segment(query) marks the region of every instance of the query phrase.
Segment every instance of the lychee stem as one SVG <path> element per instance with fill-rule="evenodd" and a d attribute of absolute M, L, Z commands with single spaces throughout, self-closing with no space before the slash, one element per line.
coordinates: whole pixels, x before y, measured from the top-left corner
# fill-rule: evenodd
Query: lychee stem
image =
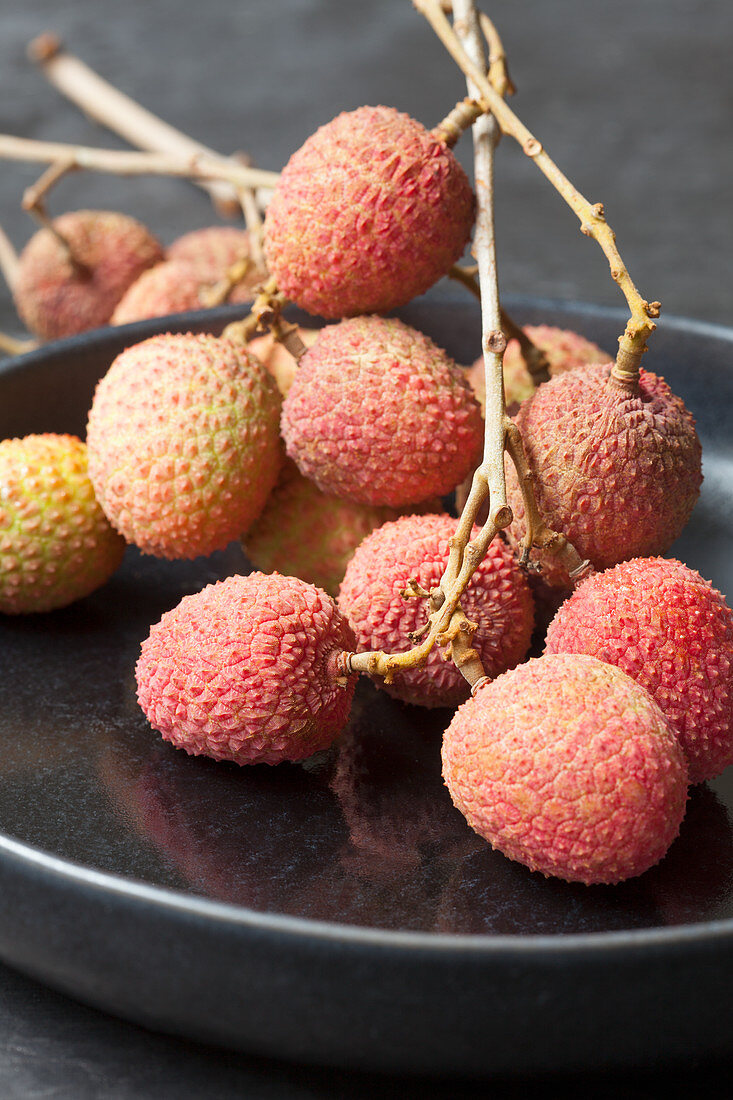
<path fill-rule="evenodd" d="M 202 286 L 199 295 L 202 304 L 208 308 L 212 308 L 222 304 L 227 301 L 232 291 L 244 278 L 253 265 L 253 259 L 248 256 L 243 256 L 231 265 L 220 280 L 213 284 L 206 284 Z"/>
<path fill-rule="evenodd" d="M 638 391 L 638 374 L 647 339 L 655 328 L 654 319 L 659 316 L 660 303 L 644 301 L 633 283 L 616 247 L 614 233 L 606 221 L 602 204 L 590 204 L 556 166 L 538 141 L 505 102 L 480 67 L 467 53 L 443 11 L 440 0 L 413 0 L 414 6 L 428 21 L 464 74 L 471 79 L 478 89 L 478 97 L 485 110 L 492 113 L 503 131 L 513 137 L 558 191 L 579 218 L 582 232 L 596 240 L 609 261 L 612 276 L 626 298 L 631 315 L 624 332 L 619 339 L 619 356 L 611 376 L 611 384 L 620 386 L 628 392 Z"/>
<path fill-rule="evenodd" d="M 19 261 L 18 254 L 1 225 L 0 228 L 0 269 L 9 289 L 12 291 L 17 277 L 18 265 Z"/>
<path fill-rule="evenodd" d="M 35 340 L 23 340 L 12 337 L 0 331 L 0 350 L 12 356 L 19 355 L 35 349 L 38 345 Z"/>
<path fill-rule="evenodd" d="M 157 175 L 204 181 L 221 180 L 241 188 L 273 188 L 279 179 L 279 173 L 248 167 L 233 160 L 203 153 L 188 157 L 180 155 L 114 150 L 21 138 L 6 134 L 0 134 L 0 159 L 54 164 L 61 161 L 68 166 L 66 170 L 81 169 L 122 176 Z"/>
<path fill-rule="evenodd" d="M 28 46 L 28 57 L 39 65 L 47 79 L 58 91 L 80 107 L 85 114 L 140 148 L 185 159 L 201 154 L 216 157 L 215 151 L 196 141 L 166 123 L 111 85 L 80 60 L 66 51 L 60 39 L 56 35 L 46 33 L 35 38 Z M 239 211 L 239 204 L 231 186 L 224 182 L 198 180 L 199 184 L 210 194 L 216 208 L 223 216 L 236 217 Z"/>
<path fill-rule="evenodd" d="M 55 185 L 75 168 L 73 162 L 66 160 L 59 160 L 48 168 L 35 183 L 25 191 L 22 200 L 22 208 L 55 237 L 76 274 L 82 278 L 90 276 L 89 268 L 76 255 L 69 241 L 58 229 L 47 213 L 45 199 Z"/>

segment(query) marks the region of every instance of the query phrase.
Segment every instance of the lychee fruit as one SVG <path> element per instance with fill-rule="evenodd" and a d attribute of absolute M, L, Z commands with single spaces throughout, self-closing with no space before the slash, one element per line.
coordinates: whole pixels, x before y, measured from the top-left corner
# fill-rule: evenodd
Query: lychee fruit
<path fill-rule="evenodd" d="M 346 111 L 316 131 L 287 162 L 268 206 L 265 221 L 266 262 L 282 293 L 306 310 L 330 319 L 390 310 L 425 292 L 460 258 L 469 239 L 474 219 L 474 198 L 467 175 L 445 143 L 412 118 L 389 107 L 379 106 Z"/>
<path fill-rule="evenodd" d="M 30 330 L 45 340 L 56 339 L 105 325 L 128 287 L 147 269 L 163 259 L 162 247 L 152 234 L 136 219 L 116 212 L 82 210 L 63 214 L 53 221 L 53 226 L 69 245 L 73 261 L 64 246 L 49 228 L 40 229 L 30 240 L 21 253 L 13 289 L 16 306 L 21 317 Z"/>
<path fill-rule="evenodd" d="M 259 358 L 268 371 L 272 374 L 282 395 L 285 396 L 289 390 L 296 373 L 298 365 L 294 357 L 272 333 L 268 333 L 249 340 L 248 350 Z M 298 326 L 297 333 L 303 343 L 309 348 L 313 345 L 319 334 L 319 330 Z"/>
<path fill-rule="evenodd" d="M 384 523 L 397 518 L 400 513 L 397 509 L 361 504 L 322 493 L 315 484 L 300 474 L 294 463 L 286 459 L 276 486 L 270 495 L 262 513 L 247 533 L 244 546 L 248 558 L 256 568 L 264 572 L 278 572 L 296 576 L 323 589 L 335 597 L 349 561 L 357 547 L 370 532 Z M 424 503 L 406 507 L 404 511 L 412 514 L 440 509 L 440 501 L 434 498 Z"/>
<path fill-rule="evenodd" d="M 547 357 L 551 377 L 579 366 L 597 363 L 608 363 L 614 358 L 591 341 L 573 331 L 544 324 L 523 326 L 523 330 L 529 338 Z M 517 339 L 509 339 L 503 361 L 505 399 L 507 406 L 520 403 L 536 390 L 524 359 Z M 468 377 L 483 410 L 485 404 L 485 386 L 484 359 L 481 355 L 469 368 Z"/>
<path fill-rule="evenodd" d="M 210 226 L 188 232 L 177 239 L 166 250 L 167 258 L 193 265 L 198 271 L 202 284 L 213 285 L 223 278 L 238 260 L 251 258 L 251 242 L 248 230 L 230 226 Z M 254 288 L 266 278 L 267 271 L 253 262 L 244 275 L 229 294 L 227 300 L 234 303 L 246 302 L 252 299 Z"/>
<path fill-rule="evenodd" d="M 275 384 L 260 362 L 243 348 L 211 335 L 160 334 L 122 351 L 97 386 L 88 422 L 89 472 L 100 504 L 113 525 L 144 552 L 168 558 L 191 558 L 214 551 L 241 537 L 261 510 L 277 478 L 282 457 L 278 429 L 280 397 Z"/>
<path fill-rule="evenodd" d="M 153 627 L 143 644 L 136 668 L 139 702 L 150 723 L 168 741 L 192 755 L 203 755 L 240 764 L 277 763 L 304 759 L 332 744 L 347 722 L 356 677 L 351 676 L 344 687 L 336 680 L 336 659 L 341 652 L 353 650 L 353 633 L 332 599 L 319 589 L 294 578 L 256 573 L 246 576 L 235 576 L 208 586 L 195 595 L 186 596 Z"/>
<path fill-rule="evenodd" d="M 733 614 L 722 595 L 695 571 L 677 560 L 653 558 L 628 561 L 586 579 L 562 606 L 547 630 L 547 653 L 586 653 L 619 667 L 651 693 L 679 739 L 688 762 L 691 783 L 695 783 L 718 776 L 733 760 Z"/>
<path fill-rule="evenodd" d="M 371 649 L 393 653 L 411 649 L 410 635 L 424 624 L 427 614 L 425 601 L 414 597 L 404 599 L 401 594 L 413 578 L 427 591 L 438 585 L 447 565 L 449 553 L 448 541 L 455 533 L 458 521 L 446 514 L 402 517 L 377 529 L 361 543 L 347 567 L 337 601 L 353 627 L 360 650 Z M 475 571 L 460 601 L 467 618 L 479 625 L 471 645 L 478 651 L 488 677 L 494 677 L 522 661 L 529 647 L 533 623 L 533 603 L 526 579 L 506 544 L 497 538 L 491 542 L 487 555 Z M 468 696 L 469 685 L 456 666 L 434 647 L 423 667 L 398 673 L 391 684 L 376 680 L 389 694 L 404 701 L 427 707 L 455 706 Z"/>
<path fill-rule="evenodd" d="M 630 558 L 663 554 L 683 530 L 698 497 L 701 483 L 701 448 L 692 415 L 660 376 L 641 370 L 638 396 L 629 395 L 608 382 L 612 364 L 580 367 L 550 379 L 522 404 L 514 420 L 521 431 L 534 483 L 538 509 L 550 527 L 563 533 L 598 571 Z M 514 465 L 507 460 L 507 492 L 515 519 L 506 534 L 515 546 L 521 542 L 525 532 L 524 506 Z M 553 586 L 569 586 L 569 577 L 550 554 L 539 554 L 544 579 Z"/>
<path fill-rule="evenodd" d="M 160 317 L 204 308 L 201 292 L 204 286 L 196 268 L 182 261 L 169 260 L 143 272 L 127 290 L 115 308 L 109 323 L 113 325 L 122 325 L 153 317 Z"/>
<path fill-rule="evenodd" d="M 479 463 L 484 422 L 463 371 L 425 335 L 397 320 L 373 316 L 350 319 L 325 328 L 302 359 L 283 405 L 281 428 L 287 451 L 302 472 L 325 492 L 367 504 L 397 507 L 448 493 Z"/>
<path fill-rule="evenodd" d="M 120 565 L 126 543 L 109 524 L 95 498 L 87 469 L 87 447 L 81 440 L 71 435 L 45 433 L 0 441 L 0 612 L 12 614 L 47 611 L 63 607 L 89 594 L 106 582 Z"/>
<path fill-rule="evenodd" d="M 444 778 L 454 802 L 472 828 L 495 848 L 533 870 L 573 882 L 612 884 L 640 874 L 661 860 L 679 831 L 687 796 L 687 765 L 679 744 L 657 704 L 642 687 L 617 668 L 590 656 L 557 654 L 536 658 L 484 685 L 458 709 L 446 731 L 442 750 Z"/>

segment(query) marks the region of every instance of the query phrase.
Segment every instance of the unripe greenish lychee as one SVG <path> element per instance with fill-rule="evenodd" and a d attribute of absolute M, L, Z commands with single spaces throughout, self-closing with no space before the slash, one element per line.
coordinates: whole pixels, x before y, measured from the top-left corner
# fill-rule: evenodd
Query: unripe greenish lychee
<path fill-rule="evenodd" d="M 112 325 L 126 324 L 153 317 L 160 317 L 205 308 L 201 293 L 204 286 L 197 270 L 194 266 L 183 261 L 167 260 L 145 271 L 127 290 L 115 308 L 110 321 Z"/>
<path fill-rule="evenodd" d="M 573 331 L 545 324 L 522 326 L 529 339 L 547 356 L 551 377 L 579 366 L 596 363 L 608 363 L 614 358 L 591 341 Z M 513 338 L 508 341 L 503 361 L 505 399 L 507 406 L 519 403 L 532 394 L 536 389 L 521 352 L 519 341 Z M 470 366 L 468 376 L 477 398 L 483 410 L 485 404 L 484 360 L 482 355 Z"/>
<path fill-rule="evenodd" d="M 249 231 L 232 226 L 211 226 L 188 232 L 173 242 L 166 251 L 167 259 L 192 263 L 198 271 L 203 284 L 213 285 L 223 278 L 238 261 L 252 257 Z M 252 300 L 254 288 L 266 278 L 267 271 L 253 262 L 242 279 L 232 289 L 226 300 L 235 304 Z"/>
<path fill-rule="evenodd" d="M 349 319 L 323 329 L 302 360 L 283 404 L 281 428 L 287 451 L 304 475 L 314 481 L 322 491 L 366 504 L 396 507 L 448 493 L 479 463 L 483 439 L 483 420 L 464 373 L 430 338 L 398 320 L 372 316 Z"/>
<path fill-rule="evenodd" d="M 295 578 L 255 573 L 248 576 L 232 576 L 185 598 L 152 627 L 136 666 L 139 702 L 152 726 L 167 740 L 189 753 L 246 764 L 302 760 L 333 743 L 347 721 L 356 678 L 351 676 L 345 686 L 337 681 L 336 662 L 340 653 L 353 649 L 353 633 L 333 600 L 322 591 Z"/>
<path fill-rule="evenodd" d="M 222 338 L 190 334 L 156 336 L 121 352 L 97 387 L 88 422 L 89 471 L 99 502 L 113 525 L 131 542 L 147 553 L 169 558 L 191 558 L 214 551 L 241 537 L 261 510 L 277 478 L 282 457 L 278 428 L 280 397 L 273 379 L 254 355 Z"/>
<path fill-rule="evenodd" d="M 589 656 L 559 654 L 535 658 L 477 689 L 476 694 L 458 709 L 445 733 L 442 753 L 444 778 L 454 802 L 472 828 L 495 848 L 533 870 L 573 882 L 613 884 L 642 873 L 662 858 L 679 832 L 687 797 L 687 765 L 677 739 L 651 696 L 621 670 Z"/>
<path fill-rule="evenodd" d="M 297 360 L 271 332 L 257 337 L 248 342 L 248 350 L 258 358 L 273 376 L 282 395 L 285 396 L 289 390 L 298 368 Z M 297 333 L 307 349 L 311 347 L 319 335 L 319 330 L 298 326 Z"/>
<path fill-rule="evenodd" d="M 611 364 L 579 367 L 553 378 L 523 402 L 514 420 L 520 429 L 532 473 L 538 509 L 550 527 L 564 534 L 598 571 L 633 557 L 663 554 L 683 530 L 697 500 L 702 480 L 701 449 L 692 415 L 660 376 L 641 370 L 637 397 L 609 384 Z M 506 534 L 516 547 L 525 534 L 524 506 L 514 465 L 507 460 L 507 493 L 515 517 Z M 556 559 L 544 552 L 538 555 L 546 582 L 561 587 L 569 586 L 569 578 Z"/>
<path fill-rule="evenodd" d="M 346 111 L 316 131 L 290 159 L 281 174 L 265 216 L 265 244 L 267 264 L 284 295 L 311 313 L 333 318 L 390 310 L 425 292 L 460 258 L 468 241 L 474 220 L 474 198 L 467 176 L 448 146 L 414 119 L 389 107 L 379 106 Z"/>
<path fill-rule="evenodd" d="M 428 613 L 425 599 L 401 597 L 412 578 L 427 592 L 438 585 L 448 562 L 450 538 L 454 535 L 459 521 L 445 514 L 402 517 L 377 529 L 361 543 L 347 567 L 337 601 L 353 627 L 360 650 L 371 649 L 394 653 L 412 648 L 409 634 L 423 626 Z M 507 545 L 497 538 L 491 542 L 486 557 L 476 569 L 460 601 L 467 619 L 478 624 L 472 642 L 489 677 L 497 676 L 523 659 L 530 644 L 533 621 L 533 604 L 527 582 Z M 375 681 L 391 695 L 406 702 L 429 707 L 454 706 L 466 698 L 470 687 L 457 668 L 434 646 L 424 667 L 397 673 L 389 685 L 379 678 Z"/>
<path fill-rule="evenodd" d="M 88 474 L 86 445 L 75 436 L 45 433 L 0 441 L 0 612 L 12 614 L 47 611 L 63 607 L 92 592 L 106 582 L 121 563 L 125 547 L 124 541 L 108 522 L 97 502 Z"/>
<path fill-rule="evenodd" d="M 322 493 L 315 484 L 300 474 L 294 463 L 286 459 L 278 482 L 271 494 L 262 513 L 249 530 L 244 543 L 245 552 L 254 566 L 263 572 L 278 572 L 298 577 L 322 588 L 335 598 L 348 563 L 357 547 L 370 532 L 384 523 L 397 518 L 400 513 L 397 509 L 360 504 Z M 424 503 L 405 507 L 404 511 L 409 514 L 440 509 L 440 500 L 434 499 Z"/>
<path fill-rule="evenodd" d="M 546 644 L 547 653 L 588 653 L 622 669 L 650 692 L 660 707 L 680 741 L 688 762 L 691 783 L 713 778 L 733 762 L 733 614 L 721 593 L 692 569 L 678 561 L 652 558 L 630 560 L 586 579 L 560 609 L 548 629 Z"/>
<path fill-rule="evenodd" d="M 45 340 L 57 339 L 107 324 L 116 306 L 129 286 L 147 269 L 163 259 L 162 246 L 137 219 L 115 212 L 81 210 L 63 214 L 53 221 L 53 226 L 68 244 L 75 262 L 70 259 L 67 249 L 49 228 L 42 228 L 32 237 L 21 253 L 13 293 L 18 312 L 30 330 Z"/>

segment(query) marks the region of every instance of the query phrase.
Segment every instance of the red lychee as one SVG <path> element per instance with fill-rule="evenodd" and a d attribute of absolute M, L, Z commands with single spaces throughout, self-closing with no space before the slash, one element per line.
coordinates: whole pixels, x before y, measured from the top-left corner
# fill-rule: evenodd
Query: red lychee
<path fill-rule="evenodd" d="M 273 380 L 255 356 L 226 340 L 207 335 L 164 334 L 132 346 L 119 355 L 97 387 L 88 423 L 89 471 L 99 502 L 113 525 L 129 540 L 146 552 L 169 558 L 188 558 L 210 553 L 241 537 L 262 508 L 278 474 L 282 455 L 278 429 L 280 398 Z"/>
<path fill-rule="evenodd" d="M 54 227 L 68 243 L 76 263 L 72 262 L 64 246 L 50 229 L 44 227 L 34 235 L 21 253 L 13 290 L 16 306 L 21 317 L 30 330 L 45 340 L 56 339 L 105 325 L 128 287 L 147 269 L 163 259 L 163 252 L 159 243 L 139 221 L 122 213 L 82 210 L 63 214 L 52 222 Z"/>
<path fill-rule="evenodd" d="M 110 321 L 111 325 L 122 325 L 149 318 L 165 316 L 205 308 L 201 293 L 204 286 L 196 268 L 182 261 L 168 260 L 145 271 L 127 290 L 115 308 Z"/>
<path fill-rule="evenodd" d="M 333 600 L 322 591 L 295 578 L 256 573 L 245 577 L 233 576 L 186 597 L 152 627 L 136 667 L 139 703 L 151 724 L 170 742 L 189 753 L 242 764 L 299 761 L 332 744 L 347 722 L 356 677 L 341 687 L 334 674 L 337 654 L 353 649 L 353 633 Z"/>
<path fill-rule="evenodd" d="M 281 426 L 288 453 L 303 473 L 325 492 L 368 504 L 396 507 L 450 492 L 479 462 L 484 428 L 480 411 L 462 370 L 425 335 L 397 320 L 371 316 L 351 319 L 325 328 L 303 358 L 284 402 Z"/>
<path fill-rule="evenodd" d="M 347 568 L 337 601 L 354 629 L 359 648 L 397 652 L 412 648 L 409 634 L 422 626 L 427 616 L 425 600 L 400 596 L 413 578 L 428 592 L 439 583 L 448 561 L 450 537 L 455 533 L 458 520 L 444 514 L 402 517 L 375 530 L 360 544 Z M 472 643 L 479 653 L 487 676 L 494 677 L 517 664 L 525 656 L 532 635 L 533 603 L 526 580 L 508 547 L 498 538 L 491 543 L 487 555 L 476 570 L 460 602 L 468 619 L 479 624 Z M 422 668 L 398 673 L 391 684 L 376 680 L 389 694 L 404 701 L 428 707 L 456 705 L 467 696 L 470 687 L 457 668 L 435 647 Z"/>
<path fill-rule="evenodd" d="M 0 611 L 11 614 L 47 611 L 65 606 L 90 593 L 106 582 L 121 562 L 125 547 L 124 541 L 108 522 L 96 500 L 88 474 L 86 445 L 75 436 L 46 433 L 0 441 Z"/>
<path fill-rule="evenodd" d="M 547 875 L 585 883 L 615 883 L 642 873 L 661 859 L 679 831 L 687 796 L 687 765 L 677 740 L 652 696 L 619 669 L 586 655 L 550 655 L 533 659 L 478 689 L 475 695 L 459 708 L 444 735 L 442 772 L 453 799 L 473 829 L 510 858 Z"/>
<path fill-rule="evenodd" d="M 609 362 L 614 358 L 594 343 L 572 330 L 542 324 L 523 326 L 524 331 L 531 341 L 547 355 L 551 377 L 582 365 Z M 509 339 L 503 361 L 505 397 L 507 405 L 519 403 L 532 394 L 536 389 L 521 353 L 519 340 Z M 483 410 L 485 402 L 484 358 L 480 356 L 469 369 L 468 377 Z"/>
<path fill-rule="evenodd" d="M 263 572 L 278 572 L 296 576 L 323 589 L 335 598 L 348 563 L 358 545 L 371 531 L 400 514 L 396 509 L 361 504 L 322 493 L 315 484 L 300 474 L 294 463 L 286 459 L 278 482 L 270 495 L 262 513 L 249 530 L 245 540 L 245 552 L 255 567 Z M 433 511 L 440 507 L 440 500 L 433 499 L 425 503 L 406 507 L 404 511 L 410 513 Z"/>
<path fill-rule="evenodd" d="M 580 367 L 560 375 L 539 387 L 522 405 L 515 419 L 522 433 L 540 512 L 550 526 L 566 535 L 583 557 L 588 558 L 596 569 L 604 569 L 630 557 L 662 554 L 682 532 L 698 497 L 701 483 L 701 449 L 692 415 L 661 377 L 641 370 L 638 396 L 629 395 L 609 383 L 610 364 Z M 519 545 L 525 530 L 523 503 L 514 465 L 507 461 L 507 494 L 515 518 L 507 533 L 512 544 Z M 568 577 L 552 556 L 540 554 L 544 579 L 555 586 L 568 586 Z"/>
<path fill-rule="evenodd" d="M 247 346 L 249 351 L 256 356 L 273 376 L 282 395 L 285 396 L 289 390 L 298 367 L 297 363 L 294 357 L 271 332 L 251 339 Z M 298 326 L 298 335 L 307 348 L 311 347 L 319 335 L 319 330 Z"/>
<path fill-rule="evenodd" d="M 659 705 L 679 739 L 688 762 L 691 783 L 715 777 L 733 761 L 733 614 L 722 595 L 695 571 L 678 561 L 655 558 L 633 560 L 586 579 L 560 609 L 547 631 L 547 653 L 588 653 L 620 668 L 648 690 Z"/>
<path fill-rule="evenodd" d="M 467 176 L 448 146 L 410 117 L 386 106 L 344 112 L 315 132 L 292 157 L 284 169 L 266 212 L 265 245 L 268 266 L 284 295 L 309 312 L 328 318 L 391 310 L 429 289 L 461 256 L 469 238 L 474 218 L 474 198 Z"/>
<path fill-rule="evenodd" d="M 196 268 L 203 284 L 213 285 L 223 278 L 238 260 L 251 258 L 251 244 L 249 231 L 232 226 L 211 226 L 186 233 L 173 242 L 167 249 L 167 259 L 193 264 Z M 264 268 L 253 263 L 242 279 L 231 291 L 227 301 L 238 303 L 251 300 L 255 286 L 267 276 Z"/>

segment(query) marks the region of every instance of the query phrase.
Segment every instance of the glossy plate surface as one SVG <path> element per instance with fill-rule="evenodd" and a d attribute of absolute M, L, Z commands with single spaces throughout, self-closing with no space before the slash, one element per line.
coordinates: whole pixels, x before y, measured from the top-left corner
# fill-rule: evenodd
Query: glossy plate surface
<path fill-rule="evenodd" d="M 482 1073 L 575 1068 L 600 1064 L 649 1065 L 697 1056 L 733 1054 L 733 775 L 694 789 L 680 837 L 660 866 L 621 886 L 586 888 L 544 879 L 488 850 L 454 809 L 440 777 L 439 740 L 451 713 L 406 707 L 361 682 L 350 723 L 338 746 L 301 766 L 242 768 L 184 756 L 151 732 L 136 703 L 133 669 L 140 643 L 162 612 L 212 580 L 251 568 L 237 546 L 188 564 L 158 561 L 129 550 L 122 568 L 104 588 L 72 607 L 46 615 L 0 619 L 0 957 L 82 1000 L 156 1028 L 268 1055 L 391 1070 Z M 662 322 L 644 366 L 663 374 L 696 415 L 704 451 L 705 486 L 692 522 L 672 552 L 733 596 L 732 505 L 733 332 L 690 323 Z M 155 321 L 67 340 L 0 367 L 1 437 L 49 430 L 82 433 L 95 383 L 121 348 L 163 328 L 220 330 L 234 312 L 227 308 L 161 324 Z M 402 313 L 465 363 L 475 358 L 480 340 L 474 304 L 460 298 L 420 302 Z M 621 312 L 525 300 L 512 304 L 516 319 L 574 327 L 611 350 L 624 323 Z"/>

